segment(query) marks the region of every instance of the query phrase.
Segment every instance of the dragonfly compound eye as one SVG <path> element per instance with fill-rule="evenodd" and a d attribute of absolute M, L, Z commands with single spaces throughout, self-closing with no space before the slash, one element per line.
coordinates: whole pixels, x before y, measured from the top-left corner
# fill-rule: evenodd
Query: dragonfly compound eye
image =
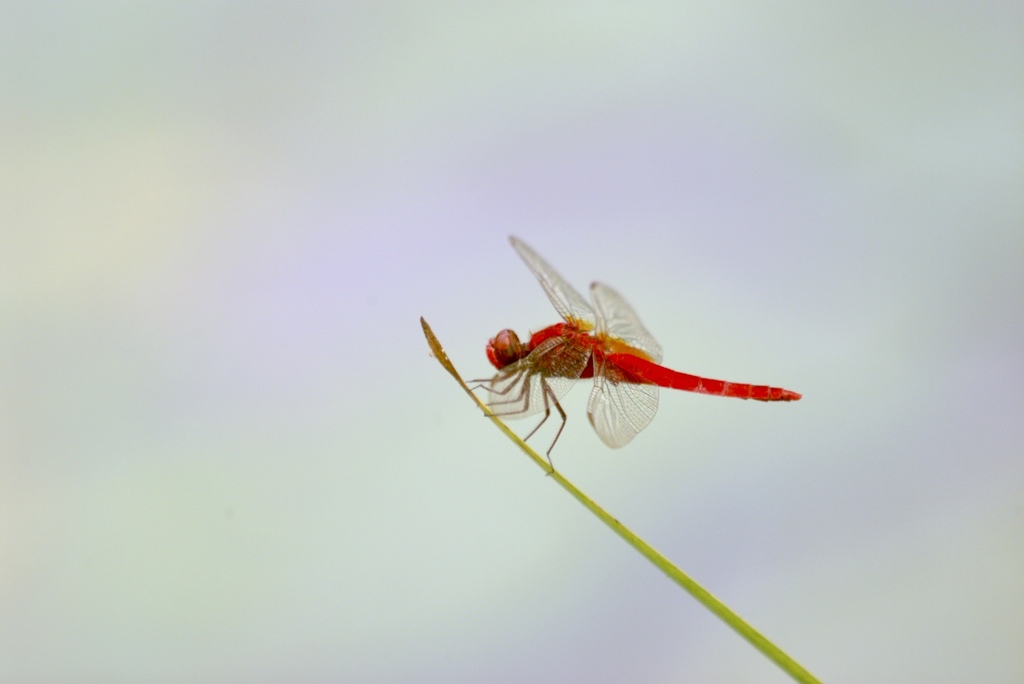
<path fill-rule="evenodd" d="M 501 369 L 521 359 L 524 354 L 524 349 L 514 330 L 506 329 L 500 332 L 487 343 L 487 357 L 496 368 Z"/>

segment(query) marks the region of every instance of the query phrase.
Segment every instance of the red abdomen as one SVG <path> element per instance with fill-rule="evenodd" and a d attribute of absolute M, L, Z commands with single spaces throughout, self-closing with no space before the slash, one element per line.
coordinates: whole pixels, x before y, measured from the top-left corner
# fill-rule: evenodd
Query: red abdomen
<path fill-rule="evenodd" d="M 783 388 L 742 383 L 735 383 L 687 374 L 675 371 L 630 354 L 613 354 L 606 357 L 607 363 L 623 371 L 623 381 L 652 384 L 668 388 L 714 395 L 765 401 L 797 401 L 803 395 Z"/>

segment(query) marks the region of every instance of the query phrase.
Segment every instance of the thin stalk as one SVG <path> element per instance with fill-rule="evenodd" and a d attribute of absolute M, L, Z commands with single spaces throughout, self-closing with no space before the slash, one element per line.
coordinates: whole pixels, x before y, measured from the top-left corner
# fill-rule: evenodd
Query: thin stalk
<path fill-rule="evenodd" d="M 698 601 L 788 674 L 796 681 L 808 684 L 820 684 L 819 680 L 722 602 L 607 512 L 565 478 L 545 459 L 540 456 L 523 441 L 478 398 L 462 379 L 425 320 L 421 316 L 421 325 L 433 355 L 481 409 L 487 417 L 548 475 L 624 540 Z"/>

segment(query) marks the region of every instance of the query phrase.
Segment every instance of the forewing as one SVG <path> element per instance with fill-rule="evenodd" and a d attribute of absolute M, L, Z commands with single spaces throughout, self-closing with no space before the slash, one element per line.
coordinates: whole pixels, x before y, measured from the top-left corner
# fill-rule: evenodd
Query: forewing
<path fill-rule="evenodd" d="M 603 368 L 595 368 L 594 385 L 588 403 L 588 418 L 598 435 L 607 446 L 614 448 L 621 447 L 628 443 L 651 422 L 657 411 L 658 403 L 658 387 L 655 385 L 624 382 L 618 379 L 620 374 L 610 365 L 602 364 Z"/>
<path fill-rule="evenodd" d="M 642 323 L 634 310 L 618 292 L 606 285 L 594 282 L 591 286 L 591 295 L 596 311 L 596 327 L 598 336 L 609 335 L 643 351 L 656 363 L 660 363 L 663 356 L 662 348 Z"/>
<path fill-rule="evenodd" d="M 524 242 L 513 236 L 510 240 L 511 244 L 539 281 L 552 304 L 562 318 L 571 323 L 583 323 L 585 328 L 593 328 L 595 321 L 594 312 L 589 303 L 542 258 Z"/>
<path fill-rule="evenodd" d="M 559 400 L 570 390 L 584 370 L 591 355 L 589 348 L 568 344 L 563 337 L 555 337 L 547 340 L 535 348 L 528 356 L 498 372 L 491 380 L 489 388 L 488 406 L 497 415 L 510 418 L 522 418 L 553 408 L 553 402 Z"/>

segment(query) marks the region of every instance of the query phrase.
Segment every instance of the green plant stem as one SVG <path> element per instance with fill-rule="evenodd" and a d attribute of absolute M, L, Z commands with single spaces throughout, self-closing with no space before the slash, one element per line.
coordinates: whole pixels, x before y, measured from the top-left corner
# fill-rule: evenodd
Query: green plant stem
<path fill-rule="evenodd" d="M 607 512 L 560 474 L 550 463 L 535 452 L 496 416 L 473 392 L 462 379 L 425 320 L 421 316 L 421 324 L 433 355 L 477 404 L 486 415 L 548 475 L 629 544 L 709 610 L 797 681 L 810 684 L 820 684 L 819 680 L 722 602 Z"/>

